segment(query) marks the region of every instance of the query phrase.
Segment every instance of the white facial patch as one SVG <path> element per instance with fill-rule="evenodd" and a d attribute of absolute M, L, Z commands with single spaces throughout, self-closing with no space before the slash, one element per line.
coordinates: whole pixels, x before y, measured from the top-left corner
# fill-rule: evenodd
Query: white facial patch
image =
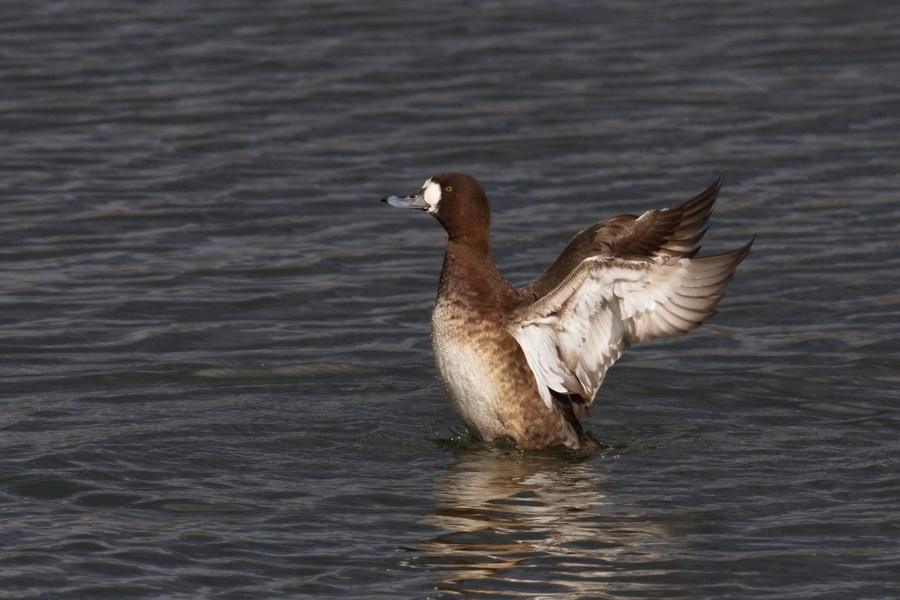
<path fill-rule="evenodd" d="M 428 205 L 427 212 L 433 214 L 437 212 L 442 193 L 438 183 L 430 179 L 428 179 L 423 185 L 423 198 L 426 204 Z"/>

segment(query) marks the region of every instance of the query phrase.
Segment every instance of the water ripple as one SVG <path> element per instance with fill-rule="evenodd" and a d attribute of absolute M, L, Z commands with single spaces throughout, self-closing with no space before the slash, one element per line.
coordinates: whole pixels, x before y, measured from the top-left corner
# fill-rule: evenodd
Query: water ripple
<path fill-rule="evenodd" d="M 666 597 L 817 598 L 890 597 L 896 584 L 897 410 L 898 141 L 896 9 L 884 2 L 699 4 L 667 0 L 650 12 L 638 4 L 614 2 L 588 12 L 582 2 L 508 3 L 221 2 L 214 5 L 63 0 L 4 10 L 0 105 L 0 188 L 0 381 L 0 513 L 3 523 L 0 598 L 227 598 Z M 726 182 L 702 252 L 720 252 L 760 235 L 710 324 L 684 338 L 633 348 L 608 375 L 588 427 L 611 448 L 591 457 L 555 452 L 533 454 L 470 443 L 447 405 L 431 364 L 429 324 L 445 234 L 428 216 L 391 210 L 378 202 L 448 168 L 473 172 L 492 197 L 494 253 L 503 273 L 520 285 L 539 275 L 576 231 L 601 217 L 670 205 L 696 193 L 722 172 Z"/>

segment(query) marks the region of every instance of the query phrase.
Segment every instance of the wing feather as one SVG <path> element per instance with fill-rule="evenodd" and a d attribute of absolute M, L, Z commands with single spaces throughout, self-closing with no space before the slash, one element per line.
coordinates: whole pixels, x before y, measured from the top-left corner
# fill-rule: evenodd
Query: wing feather
<path fill-rule="evenodd" d="M 715 313 L 714 307 L 722 297 L 722 291 L 749 250 L 752 240 L 747 245 L 732 252 L 698 259 L 661 254 L 643 259 L 631 259 L 609 255 L 587 257 L 552 290 L 515 313 L 508 323 L 509 330 L 519 343 L 535 376 L 543 399 L 550 406 L 553 392 L 579 395 L 590 405 L 608 370 L 631 344 L 663 336 L 677 335 L 694 329 Z M 701 228 L 708 214 L 699 209 L 697 220 Z M 698 235 L 695 231 L 690 238 L 695 241 Z"/>
<path fill-rule="evenodd" d="M 671 208 L 647 211 L 640 216 L 625 214 L 605 219 L 576 234 L 550 268 L 533 282 L 519 290 L 523 297 L 537 299 L 547 294 L 563 281 L 584 259 L 595 256 L 606 255 L 624 258 L 647 257 L 663 255 L 681 258 L 691 258 L 700 250 L 699 242 L 707 230 L 706 224 L 711 214 L 722 184 L 721 178 L 698 195 Z"/>

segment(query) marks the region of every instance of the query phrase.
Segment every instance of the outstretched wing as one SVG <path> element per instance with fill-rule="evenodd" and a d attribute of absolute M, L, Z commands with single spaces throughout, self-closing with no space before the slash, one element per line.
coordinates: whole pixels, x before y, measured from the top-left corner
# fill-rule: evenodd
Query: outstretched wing
<path fill-rule="evenodd" d="M 706 230 L 706 223 L 709 218 L 721 187 L 721 179 L 696 196 L 672 208 L 648 211 L 639 217 L 634 215 L 620 215 L 603 220 L 576 234 L 550 268 L 533 282 L 518 291 L 523 298 L 532 300 L 542 297 L 558 286 L 567 275 L 573 272 L 582 261 L 592 256 L 607 255 L 623 258 L 650 257 L 665 254 L 669 256 L 691 258 L 701 249 L 698 244 Z"/>
<path fill-rule="evenodd" d="M 681 334 L 697 327 L 714 314 L 714 307 L 722 297 L 721 292 L 749 250 L 752 241 L 744 247 L 724 254 L 697 259 L 660 254 L 647 259 L 630 259 L 607 255 L 587 257 L 555 288 L 515 314 L 508 324 L 509 330 L 519 343 L 536 378 L 543 399 L 549 406 L 552 401 L 551 390 L 564 394 L 576 394 L 591 403 L 607 371 L 631 344 L 659 337 Z"/>

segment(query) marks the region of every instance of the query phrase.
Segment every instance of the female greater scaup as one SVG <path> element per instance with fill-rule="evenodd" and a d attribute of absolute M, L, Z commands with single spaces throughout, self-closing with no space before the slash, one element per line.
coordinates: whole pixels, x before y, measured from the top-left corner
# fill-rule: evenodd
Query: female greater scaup
<path fill-rule="evenodd" d="M 676 207 L 608 218 L 576 234 L 551 267 L 530 285 L 515 290 L 498 272 L 492 255 L 489 237 L 490 213 L 485 191 L 473 176 L 449 171 L 428 179 L 419 190 L 405 197 L 389 196 L 382 199 L 394 207 L 423 209 L 437 218 L 449 235 L 432 322 L 432 340 L 438 374 L 452 405 L 474 436 L 488 441 L 508 435 L 522 449 L 537 449 L 557 445 L 586 449 L 598 447 L 581 425 L 608 369 L 632 343 L 678 334 L 697 328 L 709 317 L 740 262 L 746 257 L 753 240 L 736 251 L 694 259 L 721 185 L 719 181 L 695 197 Z"/>

